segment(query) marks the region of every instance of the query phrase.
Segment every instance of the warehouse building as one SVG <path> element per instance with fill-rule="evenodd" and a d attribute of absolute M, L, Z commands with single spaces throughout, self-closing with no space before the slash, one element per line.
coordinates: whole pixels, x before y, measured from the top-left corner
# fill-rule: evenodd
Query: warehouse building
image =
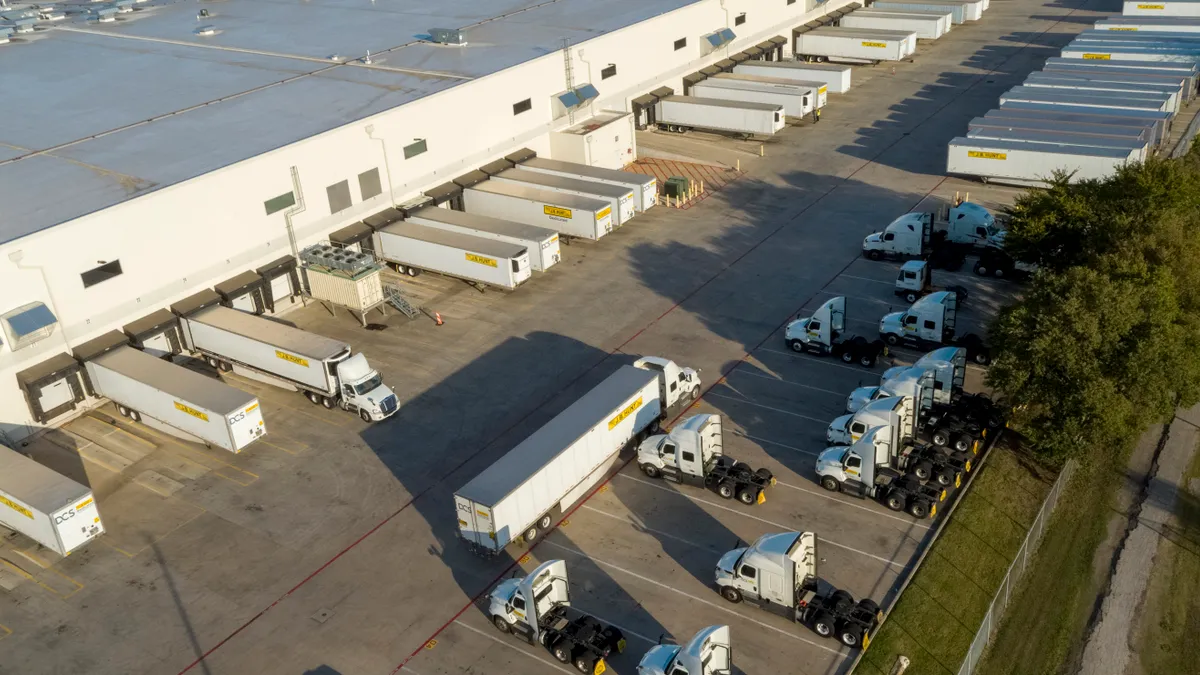
<path fill-rule="evenodd" d="M 163 353 L 179 351 L 177 327 L 170 305 L 212 287 L 226 304 L 249 311 L 278 312 L 299 293 L 297 251 L 524 147 L 544 156 L 618 169 L 635 158 L 634 125 L 645 125 L 654 91 L 683 90 L 685 76 L 731 58 L 789 59 L 792 30 L 847 3 L 840 0 L 482 0 L 329 0 L 264 3 L 245 1 L 178 3 L 167 0 L 74 1 L 53 6 L 10 4 L 4 8 L 0 65 L 9 95 L 0 102 L 0 397 L 0 442 L 12 442 L 69 417 L 90 404 L 71 348 L 110 330 L 123 330 L 139 347 Z"/>

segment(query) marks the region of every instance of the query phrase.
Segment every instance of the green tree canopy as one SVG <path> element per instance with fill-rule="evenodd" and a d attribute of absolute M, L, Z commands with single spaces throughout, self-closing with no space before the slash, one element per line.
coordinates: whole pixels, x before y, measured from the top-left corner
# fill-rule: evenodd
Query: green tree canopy
<path fill-rule="evenodd" d="M 1181 160 L 1153 160 L 1123 168 L 1108 179 L 1071 183 L 1061 175 L 1046 189 L 1027 192 L 1012 206 L 1006 247 L 1016 257 L 1040 266 L 1024 298 L 1001 313 L 990 330 L 995 357 L 987 382 L 1014 408 L 1013 420 L 1047 456 L 1058 459 L 1082 452 L 1124 448 L 1152 422 L 1167 418 L 1177 406 L 1200 402 L 1200 163 L 1191 157 Z"/>

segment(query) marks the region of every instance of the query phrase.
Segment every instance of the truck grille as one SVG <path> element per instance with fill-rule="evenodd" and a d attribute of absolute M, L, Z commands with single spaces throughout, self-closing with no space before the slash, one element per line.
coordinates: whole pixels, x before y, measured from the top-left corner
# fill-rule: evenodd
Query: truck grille
<path fill-rule="evenodd" d="M 397 400 L 395 395 L 390 395 L 381 402 L 380 407 L 381 411 L 386 415 L 391 413 L 397 409 Z"/>

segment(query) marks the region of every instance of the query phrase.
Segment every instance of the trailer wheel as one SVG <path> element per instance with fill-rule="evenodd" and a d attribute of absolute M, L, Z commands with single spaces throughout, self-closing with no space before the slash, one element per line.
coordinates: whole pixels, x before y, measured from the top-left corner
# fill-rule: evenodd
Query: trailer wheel
<path fill-rule="evenodd" d="M 739 590 L 730 586 L 722 586 L 719 590 L 722 597 L 733 604 L 742 603 L 743 597 Z"/>
<path fill-rule="evenodd" d="M 878 604 L 868 598 L 862 598 L 857 604 L 863 611 L 873 615 L 877 615 L 880 609 Z"/>
<path fill-rule="evenodd" d="M 892 333 L 887 334 L 882 337 L 886 343 L 891 346 L 895 346 L 900 344 L 901 340 L 900 336 L 896 334 Z"/>
<path fill-rule="evenodd" d="M 216 358 L 210 356 L 206 356 L 204 361 L 211 367 L 217 370 L 219 363 Z"/>
<path fill-rule="evenodd" d="M 503 633 L 511 633 L 512 627 L 506 619 L 499 615 L 495 615 L 493 618 L 493 624 L 497 629 Z"/>
<path fill-rule="evenodd" d="M 964 434 L 959 434 L 954 438 L 953 445 L 954 450 L 961 452 L 969 451 L 975 443 L 975 439 L 968 434 L 962 433 Z"/>
<path fill-rule="evenodd" d="M 131 409 L 129 412 L 129 417 L 132 421 L 140 423 L 142 418 L 139 412 Z"/>
<path fill-rule="evenodd" d="M 525 532 L 523 536 L 526 542 L 530 542 L 536 539 L 538 533 L 538 529 L 536 524 L 530 526 Z"/>
<path fill-rule="evenodd" d="M 927 480 L 933 475 L 933 464 L 926 460 L 917 463 L 913 469 L 913 473 L 917 476 L 917 478 L 923 481 Z"/>
<path fill-rule="evenodd" d="M 927 517 L 929 512 L 929 505 L 923 500 L 915 500 L 909 506 L 908 512 L 913 516 L 919 519 L 923 519 Z"/>
<path fill-rule="evenodd" d="M 877 250 L 869 250 L 864 253 L 868 259 L 873 261 L 877 261 L 881 260 L 882 256 L 881 252 Z"/>
<path fill-rule="evenodd" d="M 861 641 L 861 630 L 853 625 L 845 625 L 839 633 L 839 641 L 846 646 L 852 648 L 858 647 Z"/>
<path fill-rule="evenodd" d="M 407 267 L 404 272 L 410 277 L 416 277 L 420 275 L 420 270 L 416 268 L 412 267 Z"/>
<path fill-rule="evenodd" d="M 595 655 L 587 652 L 584 652 L 574 658 L 574 667 L 580 672 L 586 674 L 591 674 L 595 666 L 597 660 Z"/>
<path fill-rule="evenodd" d="M 542 518 L 538 520 L 537 525 L 538 528 L 544 530 L 549 528 L 552 523 L 552 518 L 550 514 L 545 514 Z"/>
<path fill-rule="evenodd" d="M 732 499 L 734 496 L 736 491 L 733 483 L 729 481 L 724 481 L 718 485 L 717 490 L 718 494 L 723 498 L 728 499 Z"/>
<path fill-rule="evenodd" d="M 789 346 L 793 351 L 798 352 L 804 352 L 804 347 L 802 341 L 797 339 L 793 339 L 788 342 Z"/>
<path fill-rule="evenodd" d="M 985 348 L 977 348 L 972 358 L 975 363 L 979 365 L 986 365 L 990 364 L 990 354 Z"/>
<path fill-rule="evenodd" d="M 833 635 L 835 629 L 832 617 L 829 613 L 822 611 L 815 618 L 812 624 L 813 629 L 819 636 L 827 638 Z"/>
<path fill-rule="evenodd" d="M 321 397 L 314 392 L 307 391 L 303 393 L 307 399 L 313 404 L 318 405 L 321 403 Z"/>
<path fill-rule="evenodd" d="M 229 362 L 219 361 L 218 364 L 218 369 L 223 372 L 231 372 L 233 369 L 233 364 Z"/>
<path fill-rule="evenodd" d="M 915 303 L 919 296 L 915 292 L 909 291 L 904 296 L 905 300 L 909 303 Z"/>
<path fill-rule="evenodd" d="M 988 276 L 993 272 L 982 262 L 977 262 L 973 268 L 974 273 L 978 276 L 982 276 L 984 277 Z"/>
<path fill-rule="evenodd" d="M 993 276 L 998 279 L 1003 279 L 1005 275 L 1005 271 L 1001 267 L 997 267 L 992 273 Z"/>
<path fill-rule="evenodd" d="M 739 501 L 746 505 L 752 505 L 756 503 L 758 494 L 756 489 L 750 488 L 744 488 L 738 491 L 737 497 Z"/>
<path fill-rule="evenodd" d="M 931 441 L 935 446 L 944 447 L 948 446 L 950 442 L 950 434 L 949 430 L 943 428 L 939 428 L 934 430 L 930 437 Z"/>
<path fill-rule="evenodd" d="M 876 355 L 871 349 L 866 351 L 860 352 L 858 359 L 859 365 L 866 368 L 873 368 L 876 362 Z"/>
<path fill-rule="evenodd" d="M 845 363 L 849 364 L 854 362 L 855 358 L 854 351 L 852 347 L 848 347 L 842 351 L 839 355 L 840 359 Z"/>
<path fill-rule="evenodd" d="M 650 478 L 659 478 L 661 474 L 660 470 L 656 466 L 649 464 L 642 464 L 641 467 L 642 470 L 645 475 Z"/>
<path fill-rule="evenodd" d="M 124 417 L 128 418 L 130 414 L 130 410 L 126 407 L 122 405 L 118 404 L 116 407 L 119 414 Z"/>
<path fill-rule="evenodd" d="M 841 485 L 837 479 L 831 476 L 823 476 L 820 481 L 822 486 L 827 490 L 834 492 L 840 491 Z"/>
<path fill-rule="evenodd" d="M 572 659 L 572 651 L 571 646 L 565 638 L 560 637 L 554 644 L 551 650 L 556 659 L 563 663 L 570 663 Z"/>
<path fill-rule="evenodd" d="M 334 398 L 327 396 L 321 398 L 321 405 L 327 409 L 332 409 L 336 407 L 336 402 Z"/>
<path fill-rule="evenodd" d="M 890 510 L 898 512 L 904 510 L 905 505 L 905 501 L 903 497 L 896 493 L 890 493 L 885 500 L 885 504 Z"/>

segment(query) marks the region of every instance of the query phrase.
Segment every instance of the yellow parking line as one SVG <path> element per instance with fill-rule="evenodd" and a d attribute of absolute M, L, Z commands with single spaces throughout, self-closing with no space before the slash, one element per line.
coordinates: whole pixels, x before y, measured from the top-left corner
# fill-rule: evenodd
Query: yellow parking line
<path fill-rule="evenodd" d="M 118 424 L 111 424 L 108 422 L 92 415 L 88 416 L 108 425 L 115 430 L 139 443 L 151 448 L 156 448 L 157 446 L 153 442 L 138 435 Z"/>
<path fill-rule="evenodd" d="M 201 516 L 207 513 L 206 509 L 187 502 L 183 502 L 198 509 L 197 513 L 170 530 L 164 533 L 151 541 L 145 546 L 133 553 L 121 549 L 111 544 L 107 544 L 111 547 L 130 558 L 134 558 L 155 544 L 162 541 L 175 532 L 189 524 Z"/>
<path fill-rule="evenodd" d="M 314 420 L 322 422 L 326 424 L 340 428 L 345 428 L 350 422 L 332 421 L 315 415 L 301 408 L 288 405 L 281 405 L 279 406 L 300 414 Z"/>
<path fill-rule="evenodd" d="M 64 576 L 64 577 L 76 584 L 77 588 L 69 594 L 64 595 L 37 579 L 31 574 L 8 560 L 0 558 L 0 563 L 3 563 L 12 569 L 18 574 L 28 580 L 33 582 L 47 591 L 59 597 L 64 599 L 73 595 L 81 589 L 82 585 L 78 582 Z"/>
<path fill-rule="evenodd" d="M 159 447 L 170 450 L 174 450 L 173 454 L 181 458 L 191 462 L 219 476 L 242 486 L 246 486 L 258 479 L 258 475 L 213 456 L 185 446 L 168 436 L 151 429 L 147 429 L 148 432 L 164 440 L 167 444 Z M 223 469 L 208 466 L 203 462 L 190 458 L 185 453 L 194 453 L 223 467 L 252 478 L 246 483 L 219 472 Z"/>
<path fill-rule="evenodd" d="M 1 641 L 10 636 L 13 631 L 2 624 L 0 624 L 0 641 Z"/>
<path fill-rule="evenodd" d="M 131 558 L 135 557 L 135 554 L 129 552 L 115 545 L 110 543 L 101 537 L 98 541 L 107 546 L 127 557 Z"/>
<path fill-rule="evenodd" d="M 265 439 L 261 439 L 257 442 L 276 448 L 288 454 L 295 456 L 301 454 L 301 452 L 292 450 L 272 442 Z M 307 449 L 307 446 L 304 447 Z"/>

